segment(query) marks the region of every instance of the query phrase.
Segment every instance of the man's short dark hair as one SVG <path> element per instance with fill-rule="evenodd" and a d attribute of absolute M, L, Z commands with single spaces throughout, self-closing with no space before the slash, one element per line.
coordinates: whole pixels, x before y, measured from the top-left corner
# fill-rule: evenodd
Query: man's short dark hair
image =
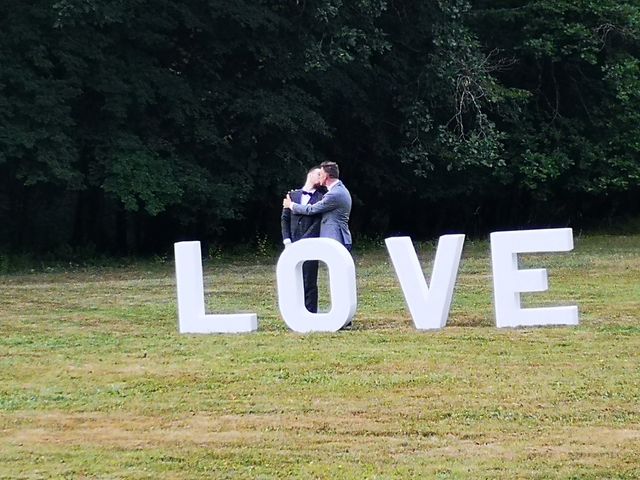
<path fill-rule="evenodd" d="M 339 168 L 337 163 L 329 161 L 325 161 L 320 164 L 320 168 L 324 170 L 328 177 L 332 178 L 339 179 Z"/>

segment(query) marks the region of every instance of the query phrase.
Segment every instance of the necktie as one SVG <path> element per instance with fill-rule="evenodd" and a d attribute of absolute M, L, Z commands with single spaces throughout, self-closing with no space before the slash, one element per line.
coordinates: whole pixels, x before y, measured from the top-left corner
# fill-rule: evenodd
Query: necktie
<path fill-rule="evenodd" d="M 313 193 L 302 190 L 302 193 L 300 198 L 300 202 L 303 206 L 307 205 L 311 202 L 312 194 Z"/>

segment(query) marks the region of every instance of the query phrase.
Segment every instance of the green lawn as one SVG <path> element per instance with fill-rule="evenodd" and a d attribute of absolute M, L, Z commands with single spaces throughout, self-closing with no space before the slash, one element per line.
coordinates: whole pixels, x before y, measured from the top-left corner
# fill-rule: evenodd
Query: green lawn
<path fill-rule="evenodd" d="M 640 236 L 576 238 L 576 249 L 571 253 L 526 256 L 523 266 L 549 268 L 550 292 L 527 295 L 526 306 L 578 304 L 581 326 L 498 330 L 494 326 L 489 248 L 488 242 L 466 242 L 447 328 L 434 332 L 419 332 L 414 329 L 385 249 L 356 252 L 359 305 L 354 330 L 330 334 L 291 334 L 277 312 L 274 258 L 219 258 L 204 262 L 209 313 L 251 311 L 259 315 L 259 332 L 248 335 L 178 335 L 172 263 L 148 262 L 119 267 L 61 270 L 0 276 L 0 478 L 434 478 L 636 479 L 640 477 Z M 429 272 L 435 245 L 421 245 L 417 252 Z"/>

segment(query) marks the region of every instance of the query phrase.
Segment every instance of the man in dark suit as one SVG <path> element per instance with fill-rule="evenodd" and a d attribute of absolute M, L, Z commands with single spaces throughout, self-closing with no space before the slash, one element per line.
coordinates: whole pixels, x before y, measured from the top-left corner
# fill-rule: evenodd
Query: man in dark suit
<path fill-rule="evenodd" d="M 312 215 L 301 215 L 294 213 L 288 208 L 283 208 L 281 216 L 281 224 L 283 243 L 285 248 L 293 242 L 305 238 L 315 238 L 319 236 L 322 217 L 322 214 Z M 290 191 L 289 196 L 301 205 L 313 205 L 322 199 L 324 190 L 321 186 L 321 168 L 314 167 L 308 171 L 305 184 L 301 189 Z M 317 277 L 318 273 L 318 261 L 304 261 L 303 268 L 303 279 L 306 308 L 313 313 L 317 313 L 318 297 Z"/>

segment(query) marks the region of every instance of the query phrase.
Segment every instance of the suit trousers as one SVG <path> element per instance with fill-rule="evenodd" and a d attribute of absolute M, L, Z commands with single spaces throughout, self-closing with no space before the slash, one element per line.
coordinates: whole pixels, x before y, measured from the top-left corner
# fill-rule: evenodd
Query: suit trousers
<path fill-rule="evenodd" d="M 304 262 L 302 268 L 305 299 L 305 305 L 308 311 L 312 313 L 317 313 L 318 309 L 318 288 L 317 284 L 318 270 L 318 261 L 316 260 Z"/>

